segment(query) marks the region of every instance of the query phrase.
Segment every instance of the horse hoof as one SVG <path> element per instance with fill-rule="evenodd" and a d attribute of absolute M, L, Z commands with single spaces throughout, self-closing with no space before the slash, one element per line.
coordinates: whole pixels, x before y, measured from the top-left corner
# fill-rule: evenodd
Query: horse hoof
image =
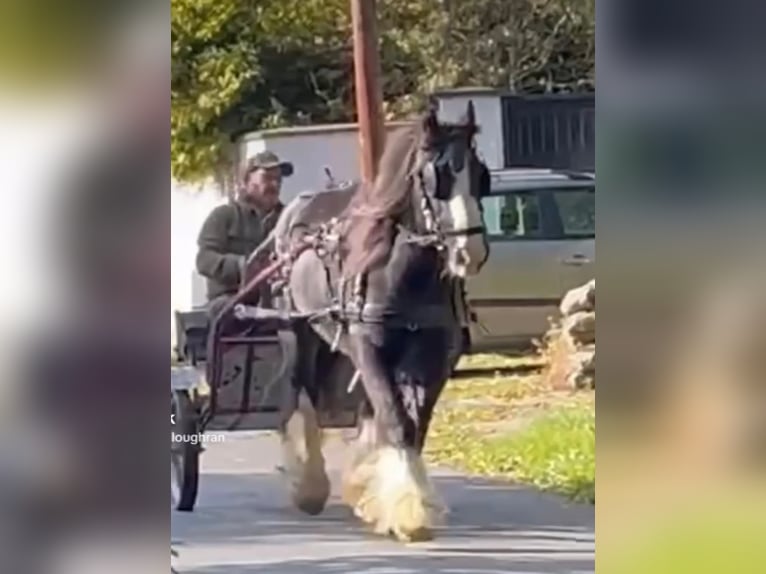
<path fill-rule="evenodd" d="M 391 531 L 391 535 L 399 541 L 407 543 L 419 543 L 431 541 L 435 538 L 431 529 L 425 527 L 421 527 L 411 531 Z"/>
<path fill-rule="evenodd" d="M 330 484 L 329 479 L 326 475 L 322 474 L 318 476 L 308 475 L 304 480 L 292 494 L 292 498 L 294 506 L 304 513 L 314 516 L 320 514 L 324 509 L 330 494 Z"/>
<path fill-rule="evenodd" d="M 322 513 L 326 505 L 326 499 L 304 499 L 302 500 L 294 500 L 295 506 L 302 512 L 311 516 L 316 516 Z"/>

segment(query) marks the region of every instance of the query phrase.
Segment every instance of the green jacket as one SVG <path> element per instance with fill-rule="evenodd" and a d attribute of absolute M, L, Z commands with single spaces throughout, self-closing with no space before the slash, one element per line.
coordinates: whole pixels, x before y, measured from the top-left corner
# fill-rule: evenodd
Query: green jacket
<path fill-rule="evenodd" d="M 253 207 L 237 201 L 233 201 L 215 208 L 206 219 L 199 234 L 196 262 L 197 271 L 207 279 L 207 289 L 208 301 L 223 295 L 235 294 L 240 286 L 244 264 L 247 257 L 268 235 L 276 223 L 283 208 L 282 204 L 268 214 L 261 214 Z"/>

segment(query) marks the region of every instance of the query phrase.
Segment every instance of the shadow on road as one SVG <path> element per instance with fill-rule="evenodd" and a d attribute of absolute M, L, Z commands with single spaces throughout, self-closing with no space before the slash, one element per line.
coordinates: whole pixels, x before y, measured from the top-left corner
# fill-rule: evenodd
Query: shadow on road
<path fill-rule="evenodd" d="M 194 514 L 173 514 L 173 539 L 179 541 L 179 571 L 200 574 L 303 573 L 388 573 L 433 572 L 483 574 L 518 572 L 563 573 L 594 572 L 594 507 L 586 505 L 567 504 L 558 498 L 528 489 L 458 476 L 435 476 L 434 481 L 450 507 L 448 526 L 438 533 L 435 541 L 424 545 L 406 546 L 367 532 L 334 495 L 324 513 L 317 517 L 308 517 L 292 509 L 276 474 L 203 474 L 199 504 Z"/>
<path fill-rule="evenodd" d="M 542 573 L 566 572 L 568 574 L 577 574 L 594 571 L 592 559 L 570 560 L 553 564 L 534 559 L 520 558 L 512 560 L 471 556 L 439 559 L 434 557 L 412 556 L 367 555 L 314 560 L 291 560 L 265 565 L 231 565 L 185 570 L 197 574 L 304 574 L 308 573 L 327 574 L 403 574 L 440 573 L 481 574 Z"/>

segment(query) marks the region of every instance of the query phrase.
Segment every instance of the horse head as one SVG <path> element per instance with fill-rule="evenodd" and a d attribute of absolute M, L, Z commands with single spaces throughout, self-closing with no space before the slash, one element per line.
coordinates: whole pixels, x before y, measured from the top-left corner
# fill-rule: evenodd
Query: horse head
<path fill-rule="evenodd" d="M 469 101 L 465 115 L 459 123 L 441 123 L 433 107 L 422 117 L 420 144 L 416 161 L 416 188 L 420 193 L 421 225 L 425 226 L 424 232 L 438 237 L 448 251 L 448 271 L 454 276 L 462 278 L 478 274 L 488 257 L 489 251 L 482 213 L 481 198 L 489 192 L 489 170 L 476 153 L 475 136 L 478 132 L 473 104 Z"/>

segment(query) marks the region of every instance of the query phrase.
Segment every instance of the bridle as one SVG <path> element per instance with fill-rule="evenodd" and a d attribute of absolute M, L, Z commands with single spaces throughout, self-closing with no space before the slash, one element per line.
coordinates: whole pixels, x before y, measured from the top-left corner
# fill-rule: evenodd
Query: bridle
<path fill-rule="evenodd" d="M 442 150 L 437 156 L 419 164 L 410 176 L 410 183 L 418 192 L 420 201 L 418 206 L 424 225 L 424 231 L 410 230 L 400 223 L 399 230 L 406 242 L 420 246 L 432 246 L 441 251 L 447 250 L 449 239 L 485 234 L 484 224 L 458 229 L 443 229 L 435 205 L 440 186 L 449 186 L 450 194 L 454 180 L 455 172 L 459 173 L 462 169 L 469 169 L 468 165 L 459 165 L 454 161 L 456 153 L 451 145 L 446 150 Z M 481 212 L 481 189 L 475 196 Z M 480 165 L 478 158 L 473 155 L 473 162 Z M 442 181 L 438 178 L 446 176 L 446 181 Z M 433 191 L 429 190 L 430 186 L 434 187 Z M 453 150 L 451 155 L 448 150 Z"/>

